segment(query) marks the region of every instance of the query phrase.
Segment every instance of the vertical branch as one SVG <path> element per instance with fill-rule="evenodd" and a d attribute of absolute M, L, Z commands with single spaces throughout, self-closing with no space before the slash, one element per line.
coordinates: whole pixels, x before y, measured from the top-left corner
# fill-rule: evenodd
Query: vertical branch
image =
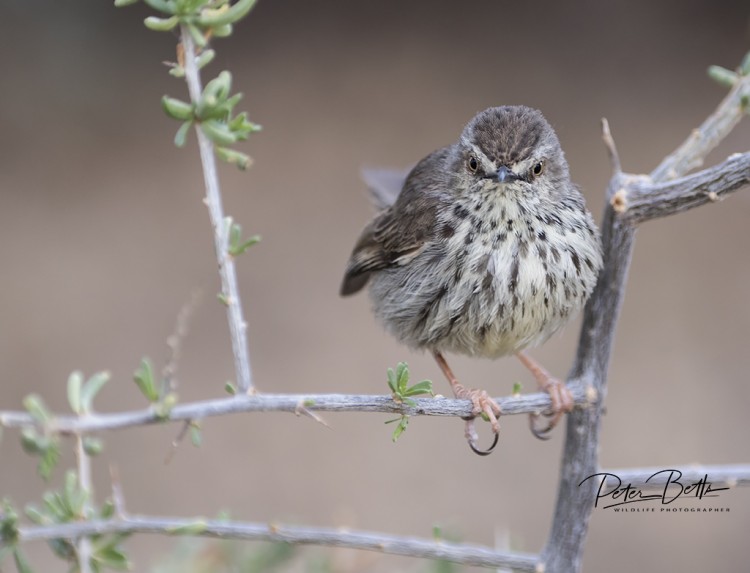
<path fill-rule="evenodd" d="M 579 571 L 595 492 L 595 485 L 591 479 L 579 488 L 580 483 L 585 477 L 598 472 L 598 454 L 602 404 L 607 391 L 607 373 L 617 320 L 624 293 L 624 287 L 633 248 L 635 229 L 617 220 L 613 208 L 608 204 L 602 227 L 602 238 L 606 263 L 594 292 L 585 309 L 577 356 L 569 378 L 595 390 L 596 399 L 590 407 L 574 410 L 567 418 L 566 439 L 561 466 L 557 501 L 550 535 L 542 556 L 548 573 Z M 615 175 L 613 184 L 621 178 Z"/>
<path fill-rule="evenodd" d="M 599 277 L 597 287 L 586 305 L 576 358 L 569 379 L 595 390 L 596 400 L 590 408 L 574 411 L 568 417 L 555 512 L 549 538 L 542 554 L 547 573 L 580 571 L 585 539 L 596 487 L 591 480 L 579 485 L 588 476 L 598 471 L 598 454 L 602 407 L 607 388 L 607 373 L 617 320 L 624 293 L 628 270 L 632 255 L 636 228 L 617 215 L 627 209 L 628 190 L 637 178 L 620 173 L 620 164 L 608 126 L 604 121 L 603 135 L 614 169 L 607 192 L 607 204 L 602 225 L 602 238 L 605 265 Z M 652 182 L 661 182 L 682 176 L 702 163 L 703 159 L 737 124 L 747 111 L 750 94 L 750 75 L 737 74 L 731 90 L 713 113 L 671 154 L 649 175 Z"/>
<path fill-rule="evenodd" d="M 196 131 L 204 177 L 206 191 L 205 202 L 208 208 L 214 233 L 215 248 L 222 288 L 225 299 L 238 388 L 241 393 L 253 393 L 253 386 L 247 342 L 247 324 L 243 317 L 234 261 L 228 252 L 229 238 L 229 228 L 224 216 L 213 145 L 197 123 Z M 195 104 L 201 100 L 202 86 L 195 51 L 195 44 L 184 24 L 181 28 L 181 40 L 184 50 L 184 59 L 185 75 L 191 101 Z"/>
<path fill-rule="evenodd" d="M 78 480 L 80 489 L 87 495 L 87 500 L 84 504 L 83 509 L 83 513 L 86 519 L 90 518 L 91 500 L 93 496 L 93 492 L 91 466 L 91 460 L 84 447 L 84 437 L 81 432 L 76 435 L 76 447 L 75 451 L 77 460 L 78 470 Z M 92 573 L 91 564 L 91 540 L 86 536 L 81 536 L 76 543 L 76 549 L 79 565 L 79 573 Z"/>

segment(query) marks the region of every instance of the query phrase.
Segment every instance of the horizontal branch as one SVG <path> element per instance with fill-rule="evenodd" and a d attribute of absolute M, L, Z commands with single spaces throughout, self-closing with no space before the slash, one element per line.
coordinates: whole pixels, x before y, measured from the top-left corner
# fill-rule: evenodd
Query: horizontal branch
<path fill-rule="evenodd" d="M 732 464 L 730 465 L 710 465 L 706 466 L 692 465 L 683 467 L 637 468 L 602 470 L 603 473 L 614 474 L 620 479 L 623 485 L 628 484 L 641 488 L 663 488 L 667 479 L 670 479 L 670 470 L 680 471 L 679 481 L 684 485 L 694 483 L 705 478 L 715 487 L 750 487 L 750 464 Z M 617 479 L 609 476 L 605 485 L 610 486 L 617 486 Z M 677 479 L 677 475 L 672 475 L 672 479 Z"/>
<path fill-rule="evenodd" d="M 111 520 L 95 520 L 43 526 L 19 527 L 18 542 L 59 539 L 74 540 L 83 536 L 120 533 L 149 533 L 211 537 L 225 539 L 252 540 L 331 546 L 374 551 L 382 553 L 421 558 L 439 559 L 469 565 L 491 568 L 504 568 L 520 571 L 531 572 L 543 570 L 539 563 L 538 557 L 533 554 L 502 552 L 483 546 L 420 538 L 399 536 L 363 531 L 351 531 L 341 528 L 324 528 L 236 522 L 221 520 L 182 519 L 162 517 L 128 516 Z"/>
<path fill-rule="evenodd" d="M 46 430 L 66 434 L 110 430 L 173 421 L 197 420 L 209 417 L 248 412 L 270 412 L 274 411 L 300 413 L 306 410 L 328 412 L 372 412 L 414 416 L 420 415 L 453 417 L 466 417 L 471 415 L 472 406 L 470 400 L 439 397 L 431 398 L 414 398 L 415 407 L 397 402 L 389 395 L 299 394 L 258 394 L 244 395 L 180 404 L 173 407 L 167 420 L 161 417 L 151 408 L 140 410 L 111 413 L 96 413 L 80 416 L 56 416 L 47 424 Z M 516 396 L 495 398 L 505 415 L 543 412 L 552 405 L 547 393 L 535 393 Z M 19 427 L 38 424 L 27 412 L 0 411 L 0 426 Z M 571 384 L 570 388 L 576 404 L 582 406 L 590 403 L 589 392 L 579 384 Z"/>
<path fill-rule="evenodd" d="M 682 178 L 655 184 L 649 177 L 624 175 L 621 180 L 624 185 L 614 195 L 611 200 L 613 206 L 618 215 L 630 222 L 636 224 L 652 219 L 679 213 L 712 202 L 717 202 L 730 193 L 737 190 L 750 183 L 750 152 L 730 156 L 725 162 Z"/>

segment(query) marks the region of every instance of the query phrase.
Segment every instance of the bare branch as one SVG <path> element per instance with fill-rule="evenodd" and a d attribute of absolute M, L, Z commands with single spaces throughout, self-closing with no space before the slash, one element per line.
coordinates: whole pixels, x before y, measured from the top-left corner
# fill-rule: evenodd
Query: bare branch
<path fill-rule="evenodd" d="M 45 526 L 19 527 L 19 541 L 23 542 L 36 540 L 69 539 L 101 534 L 124 533 L 153 533 L 175 535 L 190 535 L 228 539 L 255 540 L 333 546 L 374 551 L 382 553 L 421 558 L 440 559 L 469 565 L 492 568 L 503 567 L 518 571 L 533 572 L 542 570 L 535 555 L 522 553 L 501 552 L 484 546 L 452 543 L 447 541 L 389 535 L 379 533 L 339 529 L 275 525 L 270 524 L 234 522 L 220 520 L 183 519 L 140 516 L 131 516 L 124 519 L 87 521 Z"/>
<path fill-rule="evenodd" d="M 634 243 L 635 226 L 618 215 L 627 208 L 627 188 L 637 177 L 627 176 L 620 172 L 618 162 L 614 162 L 614 171 L 607 190 L 607 203 L 602 224 L 602 240 L 605 264 L 594 292 L 586 305 L 576 358 L 570 376 L 595 389 L 598 399 L 594 407 L 576 410 L 568 416 L 556 505 L 549 537 L 542 554 L 547 573 L 566 573 L 580 570 L 586 534 L 596 487 L 592 479 L 579 486 L 584 478 L 598 472 L 598 454 L 602 404 L 607 392 L 607 374 L 616 325 L 623 296 Z M 711 116 L 676 150 L 670 155 L 646 178 L 650 184 L 659 183 L 682 176 L 702 163 L 704 158 L 731 130 L 743 116 L 747 99 L 750 95 L 750 76 L 739 76 L 737 83 Z M 611 154 L 614 143 L 605 126 L 605 141 Z M 686 208 L 690 201 L 682 201 Z"/>
<path fill-rule="evenodd" d="M 259 394 L 255 395 L 242 395 L 175 405 L 170 413 L 169 421 L 185 421 L 245 412 L 281 412 L 300 413 L 300 405 L 309 411 L 346 412 L 358 411 L 397 414 L 454 417 L 466 417 L 472 415 L 471 401 L 445 398 L 415 398 L 416 406 L 409 406 L 395 401 L 389 395 L 295 394 Z M 44 429 L 64 434 L 110 430 L 165 422 L 152 408 L 142 410 L 109 413 L 93 413 L 81 416 L 61 416 L 53 418 Z M 547 393 L 534 393 L 525 395 L 496 398 L 505 415 L 534 413 L 546 410 L 552 405 Z M 11 427 L 21 427 L 38 424 L 27 412 L 0 411 L 0 426 Z M 578 406 L 586 406 L 593 399 L 590 391 L 574 381 L 569 387 Z"/>
<path fill-rule="evenodd" d="M 737 464 L 735 465 L 710 465 L 706 466 L 694 465 L 671 468 L 667 467 L 657 468 L 633 468 L 602 470 L 602 472 L 613 474 L 619 478 L 623 484 L 629 484 L 641 488 L 663 488 L 670 477 L 669 469 L 673 469 L 680 472 L 679 479 L 683 485 L 694 483 L 705 478 L 715 487 L 750 487 L 750 464 Z M 617 480 L 613 477 L 608 477 L 606 486 L 616 486 Z"/>
<path fill-rule="evenodd" d="M 253 386 L 246 332 L 248 328 L 243 315 L 234 262 L 228 251 L 229 239 L 229 230 L 224 216 L 213 145 L 197 123 L 196 131 L 203 171 L 206 191 L 205 202 L 208 208 L 214 233 L 214 241 L 223 295 L 226 303 L 238 388 L 241 394 L 252 392 Z M 193 39 L 185 26 L 181 26 L 181 40 L 184 47 L 185 75 L 192 103 L 200 101 L 202 88 Z"/>
<path fill-rule="evenodd" d="M 617 196 L 616 210 L 629 222 L 636 224 L 652 219 L 679 213 L 712 202 L 717 202 L 726 195 L 750 183 L 750 153 L 732 155 L 723 163 L 680 179 L 662 183 L 652 183 L 648 178 L 640 177 L 630 178 Z"/>
<path fill-rule="evenodd" d="M 681 177 L 692 170 L 701 166 L 705 157 L 726 137 L 739 122 L 747 112 L 747 102 L 750 97 L 750 75 L 739 75 L 735 84 L 713 113 L 703 123 L 700 127 L 692 131 L 688 138 L 651 173 L 651 179 L 656 182 L 664 181 Z"/>

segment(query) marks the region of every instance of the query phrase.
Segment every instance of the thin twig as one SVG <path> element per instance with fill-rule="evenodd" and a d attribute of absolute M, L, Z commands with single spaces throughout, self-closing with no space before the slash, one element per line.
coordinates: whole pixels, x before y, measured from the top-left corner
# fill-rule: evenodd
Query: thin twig
<path fill-rule="evenodd" d="M 621 164 L 616 145 L 611 133 L 608 121 L 606 118 L 602 118 L 601 121 L 602 133 L 602 137 L 609 156 L 613 173 L 621 173 Z"/>
<path fill-rule="evenodd" d="M 414 398 L 416 405 L 412 406 L 397 402 L 390 395 L 294 394 L 256 394 L 193 402 L 174 406 L 169 415 L 169 421 L 183 421 L 244 412 L 285 412 L 298 413 L 300 405 L 311 411 L 344 412 L 375 412 L 380 413 L 453 417 L 466 417 L 472 414 L 472 401 L 447 398 Z M 107 413 L 93 413 L 82 416 L 56 416 L 47 423 L 44 430 L 64 434 L 119 429 L 165 422 L 151 407 L 141 410 Z M 550 396 L 544 392 L 496 398 L 504 415 L 538 413 L 551 407 Z M 29 413 L 17 411 L 0 411 L 0 426 L 11 427 L 21 427 L 39 424 Z M 586 406 L 592 398 L 592 394 L 579 384 L 573 382 L 569 384 L 576 405 Z"/>
<path fill-rule="evenodd" d="M 721 201 L 726 195 L 742 188 L 750 183 L 750 152 L 730 156 L 727 160 L 715 166 L 672 181 L 656 183 L 645 177 L 630 178 L 623 189 L 616 207 L 620 209 L 621 216 L 632 224 L 640 223 L 645 221 L 678 213 L 709 203 Z"/>
<path fill-rule="evenodd" d="M 214 233 L 214 242 L 224 300 L 226 304 L 238 388 L 240 394 L 250 393 L 254 391 L 247 341 L 247 323 L 244 321 L 234 262 L 228 251 L 229 233 L 223 211 L 213 144 L 203 132 L 200 125 L 196 124 L 196 131 L 203 171 L 206 191 L 205 202 L 208 208 Z M 202 88 L 193 39 L 185 26 L 181 26 L 181 40 L 184 50 L 185 74 L 191 101 L 196 104 L 201 98 Z"/>
<path fill-rule="evenodd" d="M 183 341 L 187 336 L 190 318 L 197 305 L 201 295 L 200 290 L 195 290 L 191 295 L 190 300 L 182 306 L 179 312 L 176 320 L 174 332 L 167 338 L 168 356 L 167 362 L 162 370 L 162 376 L 166 386 L 164 393 L 171 391 L 174 392 L 177 388 L 177 382 L 176 375 Z"/>
<path fill-rule="evenodd" d="M 683 176 L 692 170 L 701 166 L 705 157 L 725 138 L 747 113 L 747 101 L 750 96 L 750 75 L 740 76 L 738 80 L 716 109 L 703 123 L 699 128 L 693 130 L 686 140 L 657 167 L 650 175 L 653 181 L 664 181 Z"/>
<path fill-rule="evenodd" d="M 730 465 L 713 465 L 667 466 L 659 468 L 630 468 L 601 470 L 602 473 L 613 474 L 607 478 L 607 486 L 615 486 L 618 478 L 623 485 L 627 484 L 644 489 L 649 488 L 664 488 L 667 479 L 678 479 L 682 485 L 689 485 L 705 478 L 714 488 L 723 487 L 750 487 L 750 464 L 734 464 Z M 670 474 L 671 469 L 680 474 Z"/>
<path fill-rule="evenodd" d="M 80 489 L 86 493 L 88 499 L 83 505 L 82 511 L 86 516 L 92 506 L 91 501 L 93 494 L 91 460 L 84 447 L 84 435 L 79 432 L 76 436 L 76 446 L 75 450 L 76 454 L 78 470 L 78 481 Z M 76 551 L 78 559 L 80 573 L 92 573 L 90 561 L 91 559 L 91 539 L 87 536 L 78 536 L 75 542 Z"/>
<path fill-rule="evenodd" d="M 420 558 L 438 559 L 481 567 L 504 567 L 518 571 L 532 572 L 539 571 L 537 556 L 529 554 L 497 551 L 489 547 L 421 538 L 397 536 L 372 532 L 316 527 L 286 526 L 269 524 L 236 522 L 220 520 L 185 519 L 145 516 L 131 516 L 124 519 L 86 521 L 44 526 L 19 527 L 19 541 L 23 542 L 36 540 L 73 539 L 83 536 L 118 533 L 148 533 L 202 536 L 226 539 L 256 540 L 342 547 Z"/>
<path fill-rule="evenodd" d="M 124 519 L 127 517 L 127 513 L 124 495 L 119 475 L 119 472 L 116 465 L 110 463 L 110 475 L 112 495 L 112 500 L 115 510 L 115 515 L 117 518 Z"/>

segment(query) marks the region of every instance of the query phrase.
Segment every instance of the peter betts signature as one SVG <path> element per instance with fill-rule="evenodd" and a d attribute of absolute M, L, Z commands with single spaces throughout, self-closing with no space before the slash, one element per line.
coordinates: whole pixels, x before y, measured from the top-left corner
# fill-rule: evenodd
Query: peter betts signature
<path fill-rule="evenodd" d="M 598 507 L 601 501 L 603 509 L 650 501 L 660 501 L 662 505 L 668 505 L 679 499 L 691 498 L 700 499 L 718 497 L 717 492 L 729 489 L 729 487 L 715 487 L 708 479 L 708 474 L 697 481 L 689 483 L 683 483 L 681 479 L 683 475 L 681 471 L 674 469 L 665 469 L 656 472 L 646 479 L 645 483 L 666 481 L 656 493 L 645 493 L 641 488 L 633 486 L 630 482 L 623 486 L 622 480 L 616 474 L 603 472 L 590 475 L 579 483 L 579 487 L 589 480 L 599 479 L 599 485 L 595 500 L 594 507 Z M 653 485 L 648 490 L 653 491 Z"/>

